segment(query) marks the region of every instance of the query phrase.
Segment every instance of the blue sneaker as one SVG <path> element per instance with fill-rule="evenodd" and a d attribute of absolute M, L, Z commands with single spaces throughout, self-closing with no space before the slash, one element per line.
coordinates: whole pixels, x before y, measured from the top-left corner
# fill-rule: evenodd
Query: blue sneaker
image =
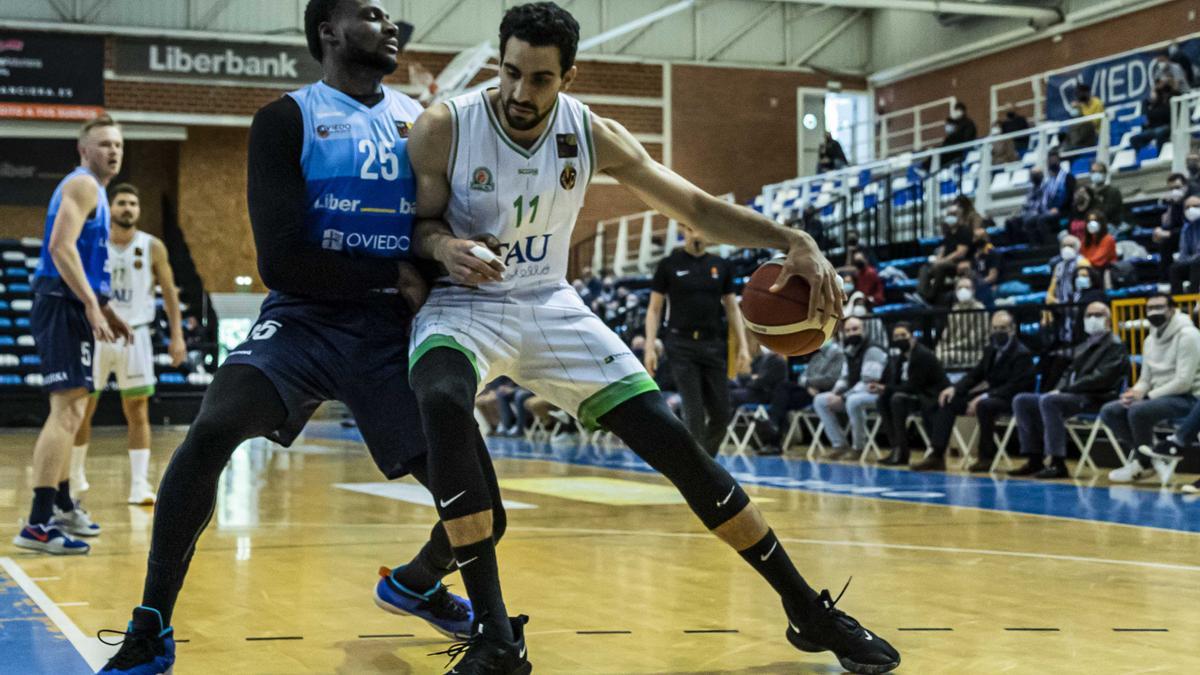
<path fill-rule="evenodd" d="M 26 525 L 13 540 L 14 545 L 22 548 L 60 555 L 78 555 L 87 554 L 90 550 L 90 545 L 83 541 L 73 538 L 53 522 L 49 524 Z"/>
<path fill-rule="evenodd" d="M 99 672 L 126 675 L 163 675 L 170 672 L 175 660 L 175 642 L 173 638 L 173 627 L 163 627 L 161 614 L 156 609 L 140 606 L 133 610 L 133 619 L 129 622 L 126 632 L 103 630 L 96 636 L 104 643 L 113 646 L 120 644 L 120 649 Z M 123 635 L 124 639 L 119 643 L 111 643 L 103 640 L 102 633 L 113 633 Z"/>
<path fill-rule="evenodd" d="M 446 586 L 440 582 L 432 589 L 424 593 L 418 593 L 407 588 L 394 579 L 393 570 L 382 566 L 379 571 L 381 578 L 375 588 L 375 604 L 388 613 L 414 616 L 424 620 L 439 632 L 448 637 L 462 639 L 469 637 L 474 616 L 470 601 L 449 592 Z"/>

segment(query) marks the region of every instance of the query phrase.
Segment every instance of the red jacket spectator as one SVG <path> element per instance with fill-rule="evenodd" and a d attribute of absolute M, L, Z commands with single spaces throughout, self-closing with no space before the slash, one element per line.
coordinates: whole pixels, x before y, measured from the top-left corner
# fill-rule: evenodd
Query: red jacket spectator
<path fill-rule="evenodd" d="M 1104 269 L 1117 260 L 1116 241 L 1113 235 L 1109 233 L 1106 219 L 1101 211 L 1093 211 L 1088 214 L 1083 233 L 1080 237 L 1081 245 L 1080 254 L 1089 261 L 1091 265 L 1099 269 Z"/>
<path fill-rule="evenodd" d="M 884 304 L 884 285 L 875 268 L 867 263 L 865 259 L 858 258 L 854 261 L 857 275 L 855 282 L 855 291 L 862 292 L 871 302 L 874 307 Z"/>

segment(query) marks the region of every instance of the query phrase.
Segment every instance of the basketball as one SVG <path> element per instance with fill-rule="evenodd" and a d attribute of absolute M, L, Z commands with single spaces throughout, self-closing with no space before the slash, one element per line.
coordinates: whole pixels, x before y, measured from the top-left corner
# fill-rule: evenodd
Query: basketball
<path fill-rule="evenodd" d="M 809 283 L 801 277 L 794 275 L 778 293 L 770 290 L 782 269 L 780 261 L 769 261 L 759 267 L 750 278 L 743 291 L 741 307 L 747 329 L 765 346 L 783 356 L 797 356 L 809 354 L 819 349 L 834 333 L 838 321 L 836 317 L 830 317 L 823 324 L 815 317 L 809 317 L 809 301 L 811 290 Z"/>

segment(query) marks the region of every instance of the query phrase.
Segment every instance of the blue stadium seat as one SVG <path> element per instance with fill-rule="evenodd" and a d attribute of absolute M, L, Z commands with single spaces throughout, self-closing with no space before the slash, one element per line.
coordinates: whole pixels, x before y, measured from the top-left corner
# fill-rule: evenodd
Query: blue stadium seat
<path fill-rule="evenodd" d="M 0 375 L 0 385 L 5 386 L 19 386 L 24 384 L 23 379 L 18 375 Z"/>
<path fill-rule="evenodd" d="M 5 269 L 5 276 L 11 278 L 28 278 L 30 273 L 25 267 L 10 267 Z"/>
<path fill-rule="evenodd" d="M 12 336 L 4 335 L 0 335 L 0 346 L 15 346 L 15 340 Z"/>
<path fill-rule="evenodd" d="M 1158 158 L 1160 149 L 1153 144 L 1148 144 L 1137 151 L 1137 162 L 1139 165 L 1143 162 L 1150 161 Z"/>
<path fill-rule="evenodd" d="M 13 324 L 12 320 L 6 317 L 0 317 L 0 329 L 5 329 L 12 328 Z"/>
<path fill-rule="evenodd" d="M 13 283 L 8 285 L 7 290 L 9 293 L 16 294 L 29 294 L 32 292 L 31 285 L 27 283 Z"/>
<path fill-rule="evenodd" d="M 41 364 L 40 356 L 34 355 L 22 355 L 21 358 L 21 364 L 28 366 L 37 366 Z"/>
<path fill-rule="evenodd" d="M 27 329 L 31 327 L 31 323 L 29 317 L 18 317 L 15 323 L 16 327 L 21 328 Z"/>

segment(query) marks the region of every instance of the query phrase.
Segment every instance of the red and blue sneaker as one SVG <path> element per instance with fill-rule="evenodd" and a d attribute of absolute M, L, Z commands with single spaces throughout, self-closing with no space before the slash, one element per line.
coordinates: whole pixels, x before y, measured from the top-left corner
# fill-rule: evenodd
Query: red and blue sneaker
<path fill-rule="evenodd" d="M 61 529 L 57 524 L 53 522 L 49 524 L 26 525 L 13 540 L 14 545 L 23 548 L 58 555 L 76 555 L 87 554 L 90 550 L 90 545 L 83 541 L 73 538 Z"/>
<path fill-rule="evenodd" d="M 175 641 L 173 637 L 173 627 L 163 627 L 161 614 L 156 610 L 142 605 L 133 610 L 133 618 L 129 623 L 125 632 L 110 630 L 102 630 L 98 635 L 102 642 L 111 646 L 120 645 L 120 649 L 99 672 L 114 675 L 163 675 L 170 672 L 175 661 Z M 109 643 L 100 636 L 105 633 L 124 635 L 123 641 L 119 643 Z"/>
<path fill-rule="evenodd" d="M 382 566 L 379 571 L 381 578 L 375 588 L 374 598 L 376 605 L 389 613 L 414 616 L 427 622 L 437 631 L 450 638 L 464 639 L 470 636 L 474 614 L 469 600 L 449 592 L 448 587 L 439 582 L 435 587 L 423 593 L 419 593 L 406 587 L 394 578 L 394 570 Z"/>

